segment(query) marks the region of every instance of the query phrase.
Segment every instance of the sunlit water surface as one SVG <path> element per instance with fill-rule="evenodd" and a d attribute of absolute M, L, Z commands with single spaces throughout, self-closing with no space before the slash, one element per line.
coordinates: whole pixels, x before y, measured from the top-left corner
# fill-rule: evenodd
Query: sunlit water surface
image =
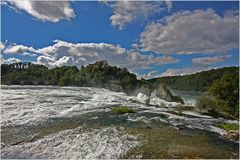
<path fill-rule="evenodd" d="M 214 125 L 220 122 L 239 123 L 235 121 L 228 121 L 221 118 L 217 119 L 192 112 L 184 112 L 180 115 L 175 112 L 175 107 L 161 107 L 147 106 L 137 101 L 136 97 L 132 97 L 122 93 L 112 92 L 105 89 L 81 87 L 63 87 L 41 86 L 1 86 L 1 158 L 31 158 L 46 159 L 50 158 L 61 159 L 95 158 L 99 159 L 108 158 L 237 158 L 239 154 L 238 151 L 238 143 L 224 139 L 222 135 L 227 133 Z M 137 111 L 136 113 L 118 114 L 111 112 L 111 107 L 127 106 L 133 108 Z M 182 93 L 178 91 L 178 95 Z M 186 98 L 186 91 L 184 95 Z"/>

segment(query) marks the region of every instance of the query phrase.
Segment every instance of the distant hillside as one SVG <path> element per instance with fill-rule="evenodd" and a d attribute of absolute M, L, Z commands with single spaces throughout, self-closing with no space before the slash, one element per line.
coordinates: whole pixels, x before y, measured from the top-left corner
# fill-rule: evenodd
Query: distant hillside
<path fill-rule="evenodd" d="M 162 83 L 166 84 L 169 88 L 178 90 L 195 91 L 206 91 L 209 86 L 216 80 L 221 78 L 224 75 L 229 75 L 237 81 L 239 81 L 239 67 L 226 67 L 224 68 L 214 69 L 207 71 L 205 71 L 190 75 L 180 76 L 165 77 L 155 78 L 148 80 L 148 82 L 153 83 Z"/>

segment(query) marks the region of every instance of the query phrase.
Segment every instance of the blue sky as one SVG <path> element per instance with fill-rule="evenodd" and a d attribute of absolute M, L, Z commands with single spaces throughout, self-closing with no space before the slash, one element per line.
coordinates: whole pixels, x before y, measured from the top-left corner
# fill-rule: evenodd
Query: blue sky
<path fill-rule="evenodd" d="M 238 25 L 238 2 L 221 2 L 216 1 L 208 2 L 179 2 L 175 1 L 163 2 L 81 2 L 76 1 L 72 2 L 47 2 L 28 2 L 22 3 L 15 1 L 10 2 L 2 2 L 1 7 L 1 44 L 2 62 L 9 63 L 20 61 L 31 61 L 35 63 L 53 67 L 65 65 L 73 65 L 80 66 L 99 60 L 107 59 L 110 64 L 122 67 L 126 67 L 131 71 L 145 78 L 150 78 L 156 76 L 163 76 L 180 75 L 194 73 L 198 71 L 227 66 L 238 66 L 239 57 L 238 36 L 239 32 Z"/>

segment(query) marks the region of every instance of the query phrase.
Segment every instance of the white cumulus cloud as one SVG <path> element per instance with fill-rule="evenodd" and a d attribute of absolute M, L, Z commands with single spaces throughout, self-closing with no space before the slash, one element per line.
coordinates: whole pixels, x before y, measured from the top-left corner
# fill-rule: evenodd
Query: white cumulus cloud
<path fill-rule="evenodd" d="M 4 51 L 3 53 L 12 54 L 20 54 L 26 52 L 35 52 L 35 49 L 31 47 L 28 47 L 23 45 L 19 45 L 13 44 L 14 45 L 9 45 Z"/>
<path fill-rule="evenodd" d="M 205 67 L 195 66 L 191 66 L 193 67 L 179 68 L 170 68 L 165 71 L 166 72 L 161 73 L 160 77 L 173 76 L 179 76 L 188 75 L 203 71 L 211 69 L 213 67 Z"/>
<path fill-rule="evenodd" d="M 71 18 L 75 17 L 75 15 L 74 11 L 71 7 L 69 1 L 41 1 L 21 0 L 11 0 L 9 1 L 5 1 L 5 5 L 7 5 L 13 8 L 17 11 L 24 11 L 26 12 L 37 19 L 42 21 L 57 22 L 64 19 L 70 20 Z"/>
<path fill-rule="evenodd" d="M 21 60 L 16 58 L 11 58 L 5 59 L 1 58 L 1 64 L 4 63 L 8 64 L 21 62 Z"/>
<path fill-rule="evenodd" d="M 32 47 L 30 47 L 22 45 L 18 45 L 14 43 L 10 45 L 5 48 L 5 50 L 1 53 L 6 54 L 23 54 L 21 55 L 36 57 L 37 55 L 32 52 L 36 52 L 36 50 Z"/>
<path fill-rule="evenodd" d="M 32 47 L 25 46 L 16 44 L 8 46 L 4 52 L 5 54 L 22 53 L 40 54 L 38 58 L 36 63 L 44 65 L 50 67 L 50 68 L 58 66 L 69 65 L 74 65 L 78 67 L 92 63 L 96 61 L 103 60 L 107 60 L 111 65 L 115 65 L 120 67 L 124 67 L 128 68 L 132 70 L 136 70 L 150 68 L 152 64 L 158 66 L 178 62 L 179 60 L 169 56 L 160 56 L 148 55 L 142 54 L 133 50 L 124 48 L 118 45 L 109 44 L 105 43 L 72 43 L 59 40 L 55 40 L 53 45 L 48 46 L 41 48 L 35 49 Z"/>
<path fill-rule="evenodd" d="M 64 56 L 57 60 L 54 59 L 54 58 L 46 56 L 39 56 L 37 59 L 37 64 L 41 64 L 46 66 L 49 67 L 53 67 L 68 66 L 74 65 L 74 58 L 70 56 Z"/>
<path fill-rule="evenodd" d="M 134 69 L 138 69 L 145 68 L 152 64 L 158 65 L 162 65 L 171 63 L 175 63 L 178 61 L 172 57 L 167 56 L 155 57 L 151 55 L 143 55 L 139 53 L 132 50 L 128 50 L 118 45 L 114 45 L 105 43 L 71 43 L 63 41 L 56 40 L 54 45 L 45 47 L 37 50 L 35 52 L 43 54 L 52 60 L 47 63 L 43 63 L 44 65 L 51 66 L 55 66 L 60 59 L 65 56 L 72 60 L 66 64 L 78 65 L 77 66 L 88 64 L 92 63 L 98 60 L 106 60 L 112 65 L 116 65 L 121 67 L 125 67 Z"/>
<path fill-rule="evenodd" d="M 222 56 L 213 56 L 209 57 L 193 58 L 192 60 L 193 64 L 200 65 L 206 65 L 206 66 L 214 64 L 220 62 L 224 61 L 232 57 L 232 55 L 226 55 Z"/>
<path fill-rule="evenodd" d="M 1 41 L 0 44 L 0 48 L 1 54 L 2 52 L 5 48 L 5 46 Z"/>
<path fill-rule="evenodd" d="M 126 24 L 129 23 L 130 23 L 137 19 L 142 18 L 146 19 L 150 16 L 154 14 L 162 12 L 163 10 L 170 9 L 172 6 L 172 2 L 170 1 L 158 1 L 154 2 L 146 1 L 135 1 L 122 0 L 112 3 L 108 3 L 106 2 L 104 3 L 113 8 L 113 14 L 110 18 L 111 23 L 112 25 L 117 27 L 121 30 L 123 30 Z"/>
<path fill-rule="evenodd" d="M 159 77 L 160 75 L 159 71 L 155 70 L 151 71 L 146 74 L 144 74 L 137 77 L 139 78 L 149 79 Z"/>
<path fill-rule="evenodd" d="M 222 16 L 216 14 L 214 10 L 210 9 L 205 10 L 199 10 L 189 11 L 187 10 L 178 12 L 164 18 L 164 20 L 152 23 L 145 27 L 144 31 L 140 34 L 140 42 L 139 47 L 146 51 L 152 51 L 161 54 L 175 54 L 173 53 L 182 54 L 205 53 L 224 53 L 233 48 L 237 48 L 239 41 L 238 34 L 239 36 L 239 16 L 234 12 L 227 12 Z"/>

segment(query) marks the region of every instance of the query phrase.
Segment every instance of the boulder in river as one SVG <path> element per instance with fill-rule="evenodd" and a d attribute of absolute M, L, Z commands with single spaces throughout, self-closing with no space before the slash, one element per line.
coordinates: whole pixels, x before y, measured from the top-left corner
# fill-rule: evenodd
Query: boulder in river
<path fill-rule="evenodd" d="M 160 98 L 158 99 L 163 100 L 169 102 L 175 102 L 184 104 L 183 100 L 179 97 L 175 96 L 172 95 L 170 91 L 165 85 L 161 83 L 157 85 L 156 84 L 154 85 L 146 83 L 146 84 L 141 85 L 141 86 L 138 90 L 137 98 L 142 102 L 147 104 L 151 103 L 151 99 L 152 100 L 156 101 L 156 98 Z"/>
<path fill-rule="evenodd" d="M 165 85 L 161 83 L 161 85 L 160 83 L 157 87 L 157 92 L 156 93 L 157 95 L 156 96 L 167 101 L 173 101 L 173 96 L 170 91 L 166 86 L 167 85 Z"/>
<path fill-rule="evenodd" d="M 152 92 L 151 89 L 150 85 L 144 84 L 140 86 L 137 92 L 138 92 L 137 96 L 137 100 L 138 99 L 143 103 L 149 104 L 151 92 Z"/>

